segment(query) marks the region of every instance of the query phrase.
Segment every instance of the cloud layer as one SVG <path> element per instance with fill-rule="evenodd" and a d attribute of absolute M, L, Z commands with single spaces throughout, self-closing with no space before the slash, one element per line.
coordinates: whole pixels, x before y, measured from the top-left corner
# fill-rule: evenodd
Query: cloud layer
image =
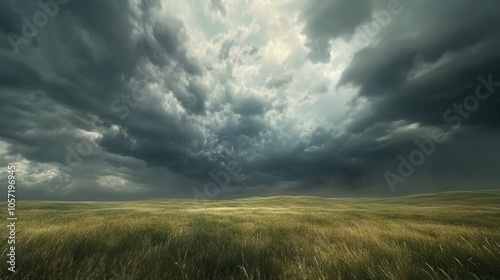
<path fill-rule="evenodd" d="M 246 1 L 216 0 L 201 4 L 194 0 L 181 3 L 153 0 L 103 1 L 52 0 L 48 1 L 5 1 L 0 2 L 0 56 L 3 66 L 0 70 L 0 148 L 1 176 L 5 177 L 8 164 L 16 164 L 22 199 L 108 200 L 162 197 L 190 197 L 223 198 L 262 195 L 302 194 L 333 196 L 382 196 L 444 190 L 498 187 L 500 107 L 500 33 L 497 28 L 500 14 L 500 4 L 492 1 L 479 4 L 464 0 L 452 1 Z M 412 152 L 422 148 L 416 143 L 428 143 L 436 131 L 443 133 L 442 139 L 408 177 L 398 171 L 402 158 L 411 162 Z M 387 171 L 401 178 L 396 184 L 387 183 Z"/>

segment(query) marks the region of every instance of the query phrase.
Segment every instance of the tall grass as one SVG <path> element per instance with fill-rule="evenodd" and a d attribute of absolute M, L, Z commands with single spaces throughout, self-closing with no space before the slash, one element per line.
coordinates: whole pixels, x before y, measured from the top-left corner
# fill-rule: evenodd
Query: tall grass
<path fill-rule="evenodd" d="M 123 203 L 73 203 L 25 202 L 18 205 L 17 250 L 16 274 L 7 271 L 5 252 L 1 253 L 4 268 L 0 270 L 0 279 L 262 279 L 500 279 L 500 191 L 473 193 L 455 193 L 394 199 L 324 199 L 305 197 L 283 197 L 195 203 L 191 201 L 151 201 Z M 2 237 L 2 244 L 6 244 L 6 238 Z"/>

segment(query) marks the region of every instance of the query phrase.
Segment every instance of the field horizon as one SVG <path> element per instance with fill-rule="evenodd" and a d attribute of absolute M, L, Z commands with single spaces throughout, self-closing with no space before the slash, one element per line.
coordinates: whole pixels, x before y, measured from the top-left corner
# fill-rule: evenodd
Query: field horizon
<path fill-rule="evenodd" d="M 342 200 L 343 199 L 376 200 L 402 199 L 432 196 L 455 195 L 480 194 L 496 194 L 500 195 L 500 189 L 496 189 L 463 190 L 454 190 L 434 192 L 430 192 L 415 194 L 392 196 L 379 196 L 375 197 L 367 196 L 338 196 L 340 197 L 330 196 L 304 195 L 281 195 L 259 196 L 240 197 L 240 198 L 202 199 L 198 200 L 189 198 L 159 198 L 141 199 L 133 200 L 135 199 L 119 200 L 48 200 L 44 199 L 36 200 L 23 200 L 24 203 L 36 202 L 59 203 L 122 203 L 133 202 L 137 203 L 169 201 L 184 201 L 207 202 L 215 202 L 234 201 L 258 199 L 272 199 L 287 198 L 336 199 Z M 5 204 L 3 201 L 0 204 Z"/>
<path fill-rule="evenodd" d="M 167 199 L 119 202 L 74 202 L 22 201 L 17 204 L 16 273 L 1 270 L 0 279 L 331 279 L 500 279 L 500 189 L 475 191 L 456 191 L 387 198 L 324 198 L 308 196 L 282 196 L 202 201 Z M 6 248 L 1 254 L 5 264 Z M 1 240 L 6 245 L 6 237 Z"/>

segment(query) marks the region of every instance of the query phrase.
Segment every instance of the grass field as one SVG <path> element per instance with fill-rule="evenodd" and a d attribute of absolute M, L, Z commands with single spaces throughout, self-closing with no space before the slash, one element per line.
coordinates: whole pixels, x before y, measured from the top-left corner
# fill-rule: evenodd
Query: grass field
<path fill-rule="evenodd" d="M 7 230 L 5 225 L 1 240 L 3 248 L 0 279 L 204 279 L 481 279 L 500 279 L 500 191 L 481 191 L 477 192 L 456 192 L 388 199 L 327 199 L 308 197 L 281 197 L 220 201 L 198 202 L 187 200 L 158 200 L 137 202 L 101 203 L 17 202 L 16 273 L 7 272 L 6 251 Z"/>

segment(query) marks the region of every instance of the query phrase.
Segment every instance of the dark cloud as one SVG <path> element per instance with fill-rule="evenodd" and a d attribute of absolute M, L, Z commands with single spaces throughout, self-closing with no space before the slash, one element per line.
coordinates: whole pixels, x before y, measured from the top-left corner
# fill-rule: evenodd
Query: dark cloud
<path fill-rule="evenodd" d="M 442 115 L 455 103 L 462 103 L 467 96 L 475 95 L 476 87 L 481 83 L 477 78 L 481 76 L 486 79 L 491 75 L 495 81 L 500 77 L 498 70 L 500 59 L 497 50 L 500 45 L 500 39 L 494 23 L 498 21 L 498 5 L 491 3 L 478 7 L 474 12 L 478 17 L 466 17 L 469 12 L 469 3 L 451 6 L 440 3 L 429 3 L 418 8 L 423 11 L 430 8 L 432 17 L 427 15 L 422 25 L 415 25 L 414 28 L 421 28 L 419 35 L 410 37 L 396 37 L 389 29 L 379 44 L 360 51 L 343 75 L 339 85 L 353 84 L 360 87 L 359 95 L 369 98 L 373 105 L 371 112 L 364 118 L 359 118 L 352 127 L 361 130 L 380 122 L 388 122 L 402 120 L 430 125 L 446 125 Z M 481 109 L 474 113 L 466 123 L 470 125 L 499 125 L 493 116 L 498 109 L 498 96 L 494 95 L 481 104 Z M 415 15 L 415 21 L 420 22 Z M 441 16 L 446 13 L 446 17 Z"/>
<path fill-rule="evenodd" d="M 254 96 L 252 97 L 237 98 L 232 105 L 234 113 L 244 116 L 256 115 L 260 115 L 264 113 L 266 104 L 261 100 Z"/>
<path fill-rule="evenodd" d="M 306 23 L 304 31 L 308 39 L 307 45 L 310 49 L 309 56 L 312 61 L 328 61 L 330 58 L 330 40 L 339 37 L 351 37 L 357 27 L 371 17 L 371 4 L 369 0 L 351 1 L 346 0 L 324 1 L 318 0 L 308 2 L 307 6 L 302 13 L 302 17 Z"/>
<path fill-rule="evenodd" d="M 10 151 L 35 162 L 54 163 L 66 168 L 67 147 L 75 146 L 82 141 L 89 141 L 77 130 L 103 134 L 101 138 L 93 141 L 93 154 L 85 157 L 84 163 L 98 162 L 115 154 L 184 172 L 191 171 L 185 167 L 198 160 L 185 160 L 190 157 L 189 143 L 201 135 L 188 119 L 183 120 L 157 105 L 171 92 L 180 105 L 191 114 L 203 114 L 208 90 L 194 78 L 201 74 L 201 68 L 193 58 L 188 56 L 185 46 L 188 38 L 181 20 L 174 18 L 158 20 L 148 14 L 160 6 L 159 2 L 145 0 L 137 7 L 130 6 L 128 2 L 96 1 L 86 2 L 72 1 L 64 6 L 60 6 L 59 14 L 40 31 L 36 38 L 41 43 L 35 47 L 31 44 L 21 46 L 17 56 L 11 48 L 9 53 L 2 54 L 2 60 L 10 66 L 0 74 L 1 85 L 2 111 L 0 118 L 14 120 L 9 122 L 3 121 L 1 126 L 2 138 L 13 145 Z M 152 64 L 160 71 L 170 72 L 169 81 L 161 81 L 153 74 L 145 72 Z M 155 91 L 137 85 L 138 81 L 164 85 Z M 23 32 L 17 19 L 10 23 L 8 31 Z M 119 130 L 114 132 L 109 129 L 111 125 L 118 126 Z M 88 166 L 94 172 L 103 166 Z M 109 165 L 109 161 L 98 164 Z M 108 125 L 101 126 L 104 120 Z M 25 12 L 27 16 L 32 9 Z"/>
<path fill-rule="evenodd" d="M 20 182 L 25 185 L 23 196 L 30 199 L 131 199 L 157 197 L 193 197 L 193 187 L 201 188 L 218 174 L 231 186 L 219 198 L 267 194 L 369 195 L 380 196 L 442 190 L 497 187 L 500 111 L 499 33 L 498 28 L 500 5 L 493 2 L 479 4 L 468 1 L 406 3 L 401 17 L 395 18 L 368 45 L 358 50 L 340 75 L 334 65 L 300 62 L 292 65 L 276 63 L 274 53 L 286 53 L 291 36 L 271 49 L 266 45 L 273 33 L 259 25 L 259 20 L 243 17 L 240 27 L 225 26 L 226 30 L 202 17 L 203 8 L 189 2 L 185 8 L 200 16 L 193 20 L 176 14 L 162 1 L 91 1 L 69 1 L 29 38 L 12 47 L 10 33 L 22 36 L 26 21 L 42 9 L 36 1 L 4 1 L 0 3 L 0 131 L 0 162 L 2 166 L 15 162 L 23 171 Z M 295 60 L 306 59 L 305 46 L 312 62 L 330 62 L 330 41 L 340 38 L 349 41 L 359 26 L 371 20 L 373 13 L 388 6 L 380 1 L 337 1 L 310 1 L 299 12 L 299 23 L 306 38 L 306 46 L 296 45 L 292 52 Z M 407 159 L 423 140 L 428 142 L 438 127 L 445 134 L 444 139 L 404 183 L 398 184 L 393 194 L 384 177 L 384 172 L 397 173 L 400 157 Z M 233 8 L 220 1 L 210 1 L 210 7 L 225 16 Z M 240 173 L 231 175 L 221 173 L 235 164 Z M 336 74 L 340 76 L 336 87 L 330 86 Z M 458 104 L 470 112 L 458 113 Z M 202 27 L 193 31 L 193 22 Z M 343 96 L 356 93 L 352 100 Z M 327 105 L 332 99 L 338 104 Z M 275 22 L 287 22 L 285 17 Z"/>

